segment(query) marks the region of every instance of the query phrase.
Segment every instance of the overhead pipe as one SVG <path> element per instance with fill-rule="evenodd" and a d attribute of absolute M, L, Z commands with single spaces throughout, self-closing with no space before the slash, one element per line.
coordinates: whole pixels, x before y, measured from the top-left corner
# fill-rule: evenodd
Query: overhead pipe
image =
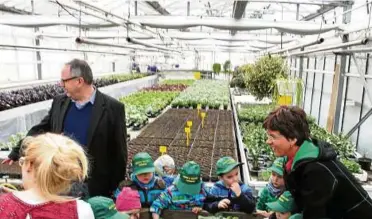
<path fill-rule="evenodd" d="M 130 54 L 128 53 L 119 53 L 107 51 L 99 51 L 85 50 L 71 49 L 67 49 L 48 47 L 32 46 L 16 45 L 4 44 L 0 44 L 0 47 L 12 48 L 17 49 L 30 49 L 34 51 L 35 50 L 40 50 L 55 51 L 80 52 L 95 53 L 104 54 L 121 55 L 126 56 Z"/>
<path fill-rule="evenodd" d="M 344 55 L 343 54 L 349 55 L 347 54 L 360 53 L 365 53 L 372 52 L 372 47 L 366 47 L 368 48 L 364 48 L 350 49 L 346 50 L 332 51 L 334 54 Z"/>
<path fill-rule="evenodd" d="M 146 28 L 147 27 L 138 22 L 128 19 L 125 18 L 112 13 L 109 11 L 103 9 L 97 6 L 92 4 L 92 3 L 82 0 L 74 0 L 75 2 L 79 2 L 79 3 L 91 8 L 92 8 L 103 13 L 108 14 L 119 19 L 121 19 L 128 23 L 139 26 L 142 30 L 145 30 L 151 32 L 151 33 L 157 35 L 161 33 L 157 33 L 157 32 L 150 29 Z M 165 37 L 172 38 L 162 33 L 160 34 L 164 36 L 162 37 Z"/>
<path fill-rule="evenodd" d="M 128 43 L 131 43 L 141 45 L 148 47 L 151 47 L 156 48 L 160 50 L 170 51 L 178 53 L 180 53 L 180 51 L 179 50 L 171 49 L 164 47 L 151 44 L 146 43 L 142 41 L 137 40 L 133 38 L 127 37 L 126 39 Z"/>
<path fill-rule="evenodd" d="M 128 45 L 123 45 L 107 43 L 100 42 L 96 41 L 88 40 L 78 37 L 75 40 L 76 43 L 81 44 L 87 44 L 91 45 L 104 46 L 115 47 L 128 49 L 135 50 L 153 51 L 157 51 L 156 49 L 146 48 L 136 47 Z"/>
<path fill-rule="evenodd" d="M 298 56 L 307 54 L 312 53 L 326 51 L 330 50 L 343 48 L 352 46 L 363 45 L 367 44 L 371 39 L 372 38 L 365 38 L 361 40 L 357 40 L 345 43 L 338 44 L 334 45 L 326 46 L 326 47 L 309 50 L 298 52 L 286 55 L 283 56 Z"/>
<path fill-rule="evenodd" d="M 85 13 L 86 14 L 103 20 L 109 22 L 118 26 L 121 26 L 126 27 L 126 25 L 119 22 L 114 21 L 111 19 L 101 16 L 95 14 L 83 9 L 84 8 L 77 8 L 69 4 L 63 3 L 58 2 L 60 1 L 51 1 L 55 3 L 56 3 L 65 7 L 76 11 Z"/>
<path fill-rule="evenodd" d="M 307 47 L 310 46 L 318 44 L 322 44 L 325 41 L 324 38 L 320 38 L 316 40 L 311 42 L 301 44 L 297 45 L 296 45 L 292 47 L 287 48 L 272 52 L 269 52 L 270 55 L 282 53 L 289 51 L 287 52 L 294 50 Z"/>
<path fill-rule="evenodd" d="M 85 1 L 81 0 L 74 0 L 74 2 L 76 2 L 88 7 L 97 11 L 99 11 L 103 13 L 108 14 L 112 16 L 125 21 L 125 22 L 139 26 L 143 28 L 144 26 L 141 24 L 137 22 L 125 18 L 112 13 L 101 8 Z"/>
<path fill-rule="evenodd" d="M 91 15 L 96 17 L 107 21 L 117 25 L 122 26 L 126 28 L 130 28 L 128 27 L 126 27 L 126 25 L 117 22 L 112 20 L 113 19 L 105 18 L 100 17 L 102 16 L 93 15 Z M 84 12 L 82 13 L 86 13 L 93 14 L 87 11 L 83 9 L 74 8 L 76 7 L 63 3 L 58 3 L 64 6 L 74 10 Z M 152 44 L 144 43 L 139 42 L 138 44 L 148 46 L 146 47 L 157 48 L 163 50 L 169 51 L 169 50 L 163 47 L 160 47 Z M 174 50 L 175 52 L 179 52 L 180 51 Z M 127 41 L 129 42 L 128 39 Z M 96 45 L 98 45 L 97 43 Z"/>

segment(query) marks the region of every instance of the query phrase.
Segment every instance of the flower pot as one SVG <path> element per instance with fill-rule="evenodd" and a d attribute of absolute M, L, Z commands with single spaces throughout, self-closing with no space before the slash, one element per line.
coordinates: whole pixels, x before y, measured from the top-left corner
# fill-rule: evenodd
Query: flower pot
<path fill-rule="evenodd" d="M 364 157 L 358 159 L 358 163 L 360 164 L 362 169 L 368 171 L 370 170 L 371 166 L 372 159 Z"/>

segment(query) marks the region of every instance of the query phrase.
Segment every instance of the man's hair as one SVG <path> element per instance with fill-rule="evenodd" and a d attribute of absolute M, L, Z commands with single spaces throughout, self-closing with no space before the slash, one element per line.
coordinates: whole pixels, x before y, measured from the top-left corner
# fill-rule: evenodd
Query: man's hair
<path fill-rule="evenodd" d="M 85 83 L 90 85 L 93 84 L 93 76 L 92 71 L 89 65 L 86 61 L 77 59 L 74 59 L 69 62 L 65 64 L 69 66 L 70 66 L 70 70 L 72 78 L 73 77 L 81 77 L 84 79 Z"/>
<path fill-rule="evenodd" d="M 264 121 L 263 126 L 266 130 L 278 131 L 283 136 L 288 139 L 297 139 L 296 145 L 301 146 L 304 141 L 310 139 L 310 134 L 309 125 L 307 120 L 307 116 L 303 109 L 296 106 L 281 106 L 276 109 L 269 113 L 269 114 Z"/>

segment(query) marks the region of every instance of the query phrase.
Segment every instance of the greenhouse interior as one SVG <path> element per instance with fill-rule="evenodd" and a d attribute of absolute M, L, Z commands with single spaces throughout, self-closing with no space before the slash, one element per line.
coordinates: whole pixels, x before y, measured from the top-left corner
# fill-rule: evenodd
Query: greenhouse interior
<path fill-rule="evenodd" d="M 12 202 L 37 206 L 41 203 L 52 202 L 61 215 L 47 218 L 115 218 L 107 215 L 99 216 L 97 203 L 116 203 L 117 218 L 159 218 L 160 213 L 162 218 L 371 218 L 362 211 L 353 210 L 352 217 L 347 209 L 333 209 L 356 193 L 366 202 L 364 212 L 372 212 L 372 141 L 368 139 L 372 129 L 372 70 L 370 66 L 372 1 L 368 0 L 187 0 L 183 1 L 171 0 L 147 1 L 141 0 L 0 0 L 0 168 L 1 182 L 0 209 Z M 75 217 L 62 217 L 65 208 L 57 200 L 65 199 L 66 195 L 78 198 Z M 156 183 L 164 181 L 167 186 L 154 189 L 150 200 L 141 180 L 148 172 Z M 270 205 L 285 200 L 285 190 L 289 191 L 292 208 L 281 212 Z M 305 182 L 288 182 L 293 173 L 299 180 L 311 178 L 320 182 L 305 186 L 311 191 L 311 200 L 303 189 Z M 331 174 L 333 183 L 326 195 L 317 186 Z M 306 146 L 316 150 L 317 158 L 309 151 L 310 161 L 297 161 Z M 195 180 L 202 182 L 196 194 L 184 192 Z M 43 162 L 51 162 L 43 181 L 39 176 Z M 140 190 L 132 197 L 124 194 L 129 185 Z M 231 184 L 227 184 L 230 174 L 238 168 L 238 178 Z M 262 198 L 264 192 L 278 191 L 271 201 Z M 73 166 L 76 162 L 81 175 L 72 175 L 68 162 Z M 37 215 L 32 210 L 16 210 L 17 215 Z M 139 206 L 124 210 L 123 206 L 135 206 L 131 198 L 139 196 Z M 143 172 L 138 163 L 151 166 L 153 171 Z M 273 168 L 282 157 L 279 176 Z M 13 210 L 0 214 L 0 218 L 10 218 Z M 324 179 L 322 173 L 316 163 L 329 172 Z M 213 189 L 223 185 L 223 189 L 214 197 Z M 221 171 L 230 167 L 231 161 L 236 166 L 225 173 Z M 120 188 L 119 182 L 132 183 Z M 39 210 L 40 216 L 51 210 Z M 79 191 L 72 196 L 72 187 Z M 33 197 L 43 201 L 33 203 Z M 168 186 L 166 177 L 173 179 Z M 63 161 L 65 170 L 57 163 Z M 216 202 L 206 203 L 211 197 Z M 80 149 L 84 154 L 77 158 Z M 327 207 L 315 206 L 316 202 Z"/>

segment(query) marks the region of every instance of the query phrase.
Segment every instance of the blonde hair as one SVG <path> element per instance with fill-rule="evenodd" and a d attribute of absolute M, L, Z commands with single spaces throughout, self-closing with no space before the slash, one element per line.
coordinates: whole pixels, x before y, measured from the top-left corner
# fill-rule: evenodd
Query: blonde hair
<path fill-rule="evenodd" d="M 43 196 L 49 200 L 54 201 L 65 201 L 72 199 L 68 197 L 65 197 L 58 195 L 66 192 L 70 189 L 72 182 L 78 181 L 82 182 L 87 177 L 88 171 L 88 160 L 82 147 L 69 138 L 64 136 L 50 133 L 46 133 L 35 137 L 28 137 L 24 139 L 22 148 L 24 148 L 23 152 L 26 164 L 27 163 L 31 162 L 34 173 L 35 181 Z"/>

